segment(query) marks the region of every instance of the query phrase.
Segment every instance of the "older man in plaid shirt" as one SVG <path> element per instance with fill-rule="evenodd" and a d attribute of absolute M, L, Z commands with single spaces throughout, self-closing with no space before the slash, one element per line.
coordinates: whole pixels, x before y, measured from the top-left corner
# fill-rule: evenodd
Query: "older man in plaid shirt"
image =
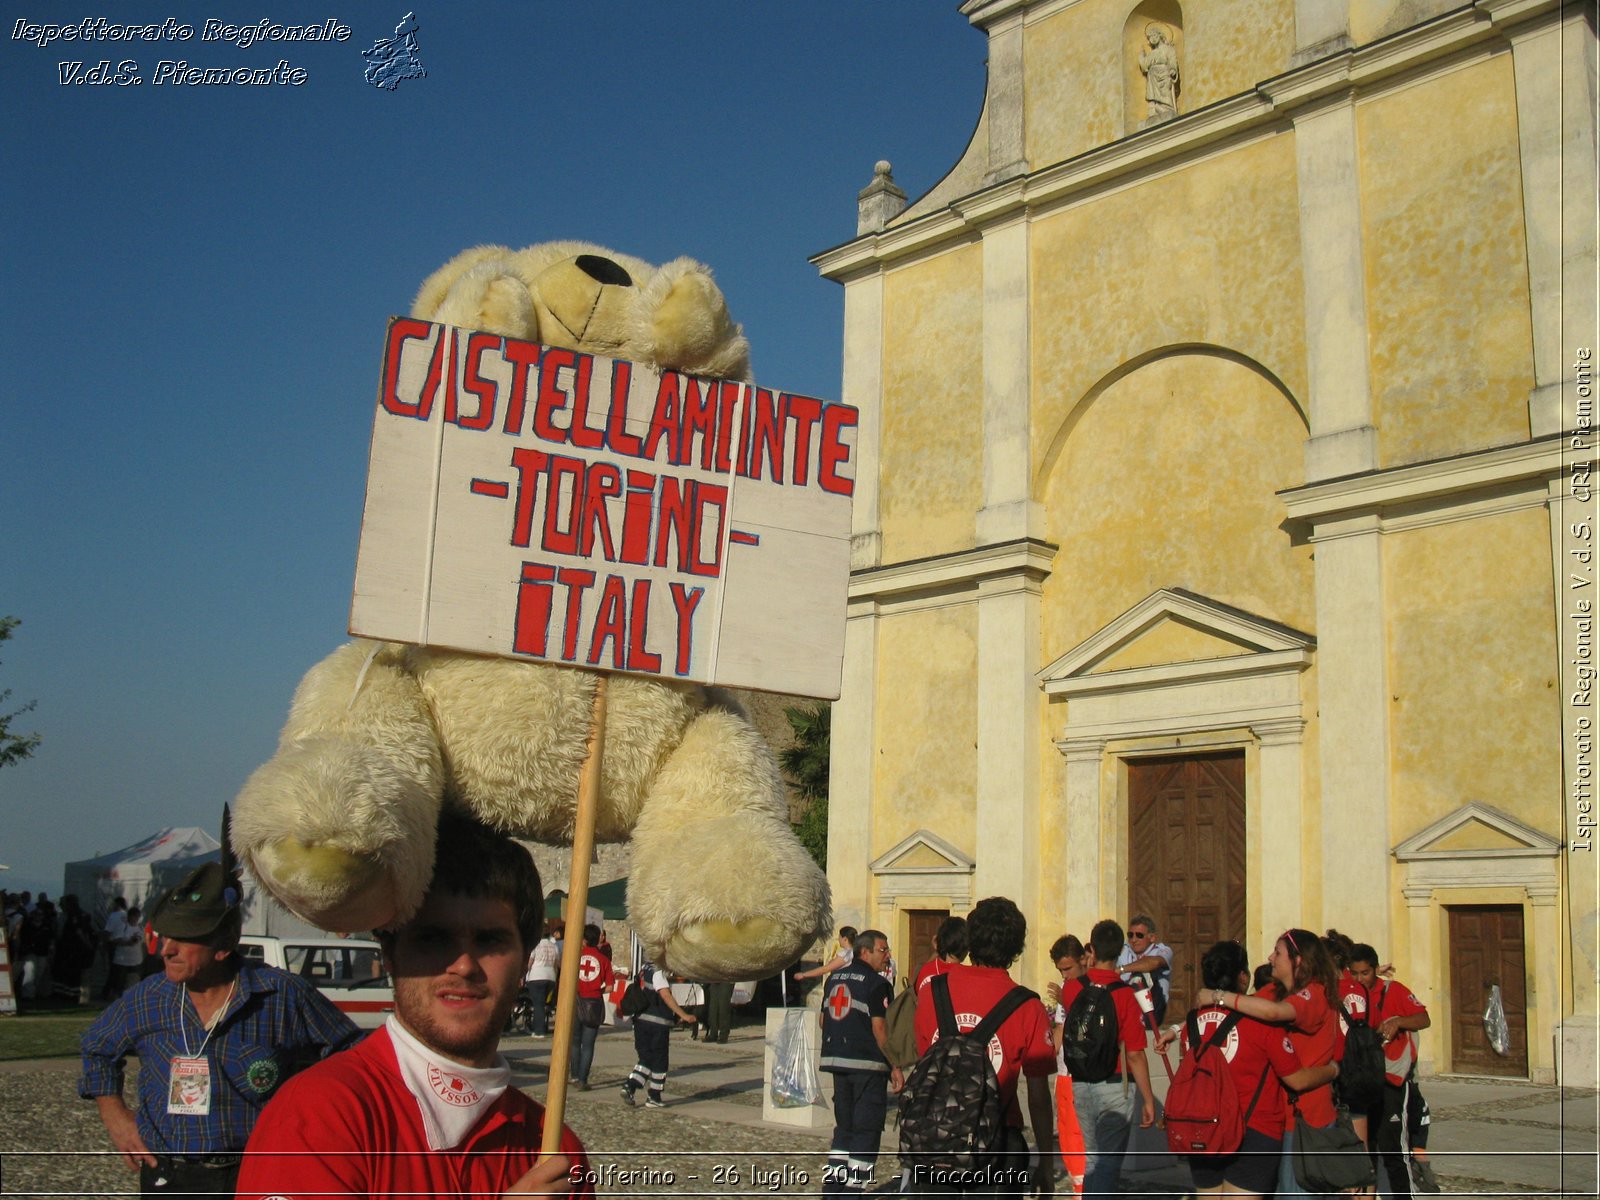
<path fill-rule="evenodd" d="M 243 962 L 237 952 L 241 923 L 239 881 L 213 862 L 195 870 L 158 904 L 151 921 L 162 937 L 163 973 L 150 976 L 123 994 L 83 1033 L 80 1096 L 95 1100 L 112 1141 L 127 1166 L 140 1172 L 141 1194 L 234 1195 L 240 1157 L 262 1107 L 289 1075 L 328 1053 L 354 1043 L 360 1031 L 306 981 L 274 968 Z M 136 1110 L 123 1099 L 123 1066 L 129 1053 L 140 1059 Z"/>

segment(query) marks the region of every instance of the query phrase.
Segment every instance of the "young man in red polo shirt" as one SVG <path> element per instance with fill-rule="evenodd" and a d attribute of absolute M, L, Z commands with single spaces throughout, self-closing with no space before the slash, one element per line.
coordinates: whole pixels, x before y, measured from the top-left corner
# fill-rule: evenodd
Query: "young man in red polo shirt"
<path fill-rule="evenodd" d="M 545 1110 L 514 1087 L 497 1045 L 543 923 L 543 896 L 536 868 L 524 847 L 472 821 L 447 814 L 440 821 L 434 878 L 420 910 L 406 925 L 379 935 L 394 985 L 396 1011 L 387 1024 L 350 1050 L 332 1056 L 286 1083 L 265 1109 L 249 1142 L 237 1189 L 240 1200 L 342 1196 L 497 1196 L 507 1193 L 594 1195 L 593 1176 L 577 1136 L 564 1127 L 558 1154 L 539 1160 Z"/>
<path fill-rule="evenodd" d="M 1074 1104 L 1084 1137 L 1087 1160 L 1083 1194 L 1114 1193 L 1133 1126 L 1134 1096 L 1126 1084 L 1131 1076 L 1141 1103 L 1139 1128 L 1150 1128 L 1155 1122 L 1155 1103 L 1145 1052 L 1147 1042 L 1142 1014 L 1133 989 L 1122 980 L 1116 964 L 1125 943 L 1123 930 L 1116 920 L 1106 919 L 1094 925 L 1086 951 L 1090 960 L 1086 974 L 1063 984 L 1060 1001 L 1067 1015 L 1064 1039 L 1072 1038 L 1074 1004 L 1087 986 L 1108 989 L 1117 1020 L 1120 1061 L 1109 1077 L 1099 1080 L 1073 1079 Z M 1071 1060 L 1071 1048 L 1064 1046 L 1064 1055 Z"/>
<path fill-rule="evenodd" d="M 1354 948 L 1349 967 L 1352 980 L 1366 989 L 1371 998 L 1372 1013 L 1369 1018 L 1383 1040 L 1386 1063 L 1384 1094 L 1380 1105 L 1368 1114 L 1368 1136 L 1375 1160 L 1388 1174 L 1392 1194 L 1405 1200 L 1409 1200 L 1411 1189 L 1405 1144 L 1407 1086 L 1416 1066 L 1416 1032 L 1431 1026 L 1431 1016 L 1407 986 L 1396 981 L 1382 979 L 1378 972 L 1378 954 L 1371 945 L 1361 944 Z"/>
<path fill-rule="evenodd" d="M 1050 1036 L 1050 1020 L 1041 1002 L 1033 997 L 1016 1008 L 999 1027 L 988 1048 L 1007 1115 L 1008 1149 L 1018 1151 L 1026 1148 L 1017 1096 L 1018 1080 L 1026 1078 L 1029 1116 L 1037 1144 L 1031 1186 L 1042 1195 L 1052 1194 L 1055 1154 L 1050 1078 L 1055 1072 L 1055 1055 Z M 1016 986 L 1007 971 L 1025 949 L 1026 920 L 1013 901 L 1004 897 L 992 897 L 979 901 L 966 916 L 969 964 L 949 963 L 945 972 L 957 1026 L 964 1034 L 976 1028 L 993 1007 Z M 932 997 L 924 994 L 918 1001 L 914 1022 L 919 1056 L 938 1039 L 938 1015 Z M 905 1190 L 938 1195 L 943 1189 L 925 1181 L 911 1180 Z M 1001 1188 L 1004 1194 L 1027 1192 L 1027 1186 Z"/>

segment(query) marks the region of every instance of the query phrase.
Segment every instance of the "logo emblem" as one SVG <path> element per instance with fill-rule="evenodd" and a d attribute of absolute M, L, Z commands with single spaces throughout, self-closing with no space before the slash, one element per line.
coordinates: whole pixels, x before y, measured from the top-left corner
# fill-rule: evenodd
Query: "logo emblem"
<path fill-rule="evenodd" d="M 250 1063 L 246 1069 L 246 1079 L 251 1088 L 259 1094 L 267 1093 L 275 1087 L 280 1078 L 280 1069 L 275 1059 L 265 1058 Z"/>
<path fill-rule="evenodd" d="M 843 1020 L 850 1010 L 851 1003 L 849 990 L 845 984 L 839 983 L 828 996 L 827 1003 L 831 1016 L 836 1020 Z"/>
<path fill-rule="evenodd" d="M 461 1076 L 443 1071 L 430 1063 L 428 1070 L 428 1079 L 433 1092 L 447 1103 L 457 1106 L 468 1106 L 476 1103 L 482 1098 L 475 1088 Z"/>

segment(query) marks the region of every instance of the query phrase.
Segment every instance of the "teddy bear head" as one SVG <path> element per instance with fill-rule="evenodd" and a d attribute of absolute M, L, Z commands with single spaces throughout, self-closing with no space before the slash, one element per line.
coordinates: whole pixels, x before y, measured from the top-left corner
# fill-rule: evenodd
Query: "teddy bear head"
<path fill-rule="evenodd" d="M 460 253 L 423 282 L 411 314 L 418 318 L 699 375 L 749 381 L 749 345 L 706 266 L 683 257 L 659 267 L 585 242 L 551 242 L 513 251 L 503 246 L 483 246 Z"/>

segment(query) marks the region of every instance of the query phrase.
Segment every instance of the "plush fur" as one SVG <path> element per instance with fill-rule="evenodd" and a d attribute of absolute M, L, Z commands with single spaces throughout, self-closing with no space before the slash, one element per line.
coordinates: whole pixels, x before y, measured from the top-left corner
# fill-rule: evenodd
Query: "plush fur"
<path fill-rule="evenodd" d="M 393 926 L 416 912 L 431 874 L 436 824 L 442 804 L 455 805 L 513 836 L 564 843 L 572 838 L 578 774 L 585 756 L 596 676 L 580 671 L 418 647 L 356 640 L 311 669 L 297 689 L 276 755 L 250 777 L 236 802 L 232 825 L 234 849 L 266 888 L 293 911 L 324 928 L 343 932 Z M 769 749 L 729 696 L 717 690 L 621 675 L 611 679 L 597 838 L 634 841 L 628 917 L 655 962 L 704 981 L 758 978 L 786 966 L 830 926 L 828 883 L 788 828 L 785 793 Z M 749 379 L 748 345 L 706 269 L 684 258 L 660 268 L 586 243 L 560 242 L 526 248 L 482 247 L 461 253 L 423 283 L 412 312 L 422 318 L 701 374 Z"/>

